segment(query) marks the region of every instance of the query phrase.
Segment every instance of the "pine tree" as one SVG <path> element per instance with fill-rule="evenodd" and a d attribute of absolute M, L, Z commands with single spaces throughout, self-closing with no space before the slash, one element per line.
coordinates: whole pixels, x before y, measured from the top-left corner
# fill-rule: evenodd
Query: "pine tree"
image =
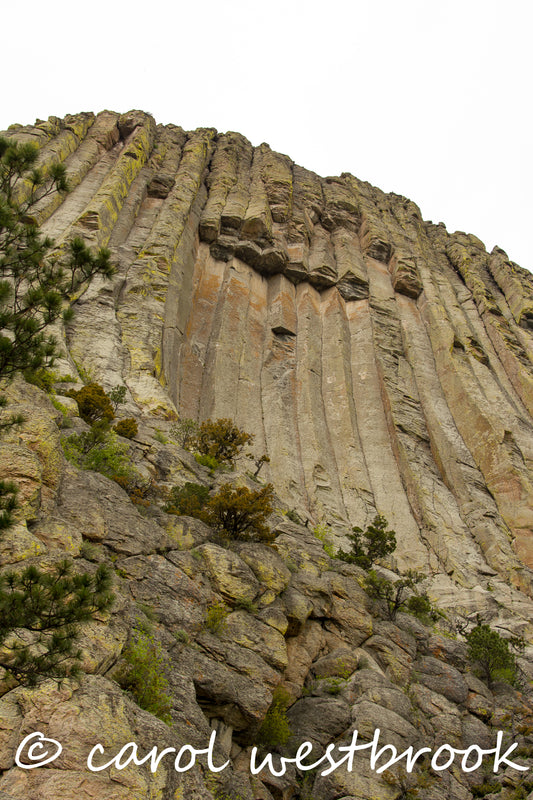
<path fill-rule="evenodd" d="M 65 321 L 72 317 L 71 299 L 74 292 L 99 274 L 109 278 L 114 272 L 108 250 L 102 249 L 94 255 L 80 238 L 74 238 L 61 256 L 52 254 L 53 240 L 42 235 L 31 213 L 31 205 L 56 191 L 62 193 L 68 190 L 65 167 L 61 164 L 52 165 L 47 176 L 37 167 L 38 150 L 35 146 L 0 137 L 0 379 L 10 379 L 20 370 L 27 376 L 52 363 L 58 351 L 55 339 L 46 329 L 62 316 Z M 11 483 L 0 482 L 0 530 L 13 524 L 13 511 L 16 505 L 16 491 Z M 20 415 L 0 419 L 0 433 L 22 422 Z M 0 410 L 6 407 L 6 399 L 0 393 Z"/>
<path fill-rule="evenodd" d="M 11 481 L 0 480 L 0 531 L 9 528 L 13 523 L 13 513 L 17 506 L 16 498 L 18 490 L 17 486 Z"/>
<path fill-rule="evenodd" d="M 72 315 L 71 303 L 74 293 L 98 274 L 109 277 L 113 274 L 109 251 L 102 249 L 94 255 L 81 239 L 76 238 L 68 243 L 63 253 L 53 255 L 53 241 L 42 235 L 32 215 L 31 206 L 51 193 L 68 191 L 64 165 L 53 165 L 46 175 L 36 167 L 38 152 L 36 147 L 0 137 L 0 380 L 9 380 L 20 370 L 27 376 L 50 365 L 57 354 L 57 343 L 48 328 L 62 317 L 67 321 Z M 0 576 L 0 664 L 15 681 L 32 686 L 44 678 L 61 679 L 67 675 L 74 676 L 79 670 L 80 651 L 74 647 L 80 631 L 79 624 L 110 607 L 113 599 L 109 591 L 111 580 L 109 570 L 104 566 L 99 567 L 95 575 L 71 573 L 71 565 L 63 560 L 45 572 L 32 565 L 21 572 L 6 572 Z M 13 482 L 0 480 L 0 529 L 7 529 L 13 524 L 17 487 Z M 0 419 L 0 434 L 23 421 L 20 416 Z M 0 393 L 0 408 L 6 408 L 6 399 Z"/>
<path fill-rule="evenodd" d="M 11 378 L 18 370 L 32 372 L 51 363 L 57 352 L 57 342 L 45 329 L 62 316 L 66 321 L 72 314 L 70 303 L 73 294 L 85 283 L 100 275 L 111 277 L 114 271 L 108 250 L 102 249 L 94 255 L 80 238 L 75 238 L 69 242 L 64 253 L 52 255 L 53 240 L 43 236 L 31 214 L 31 205 L 56 191 L 64 192 L 68 190 L 65 168 L 62 164 L 52 165 L 47 176 L 35 166 L 38 158 L 38 149 L 0 136 L 0 378 Z"/>
<path fill-rule="evenodd" d="M 338 551 L 336 557 L 346 562 L 355 564 L 366 570 L 371 568 L 375 561 L 392 553 L 396 547 L 396 538 L 394 530 L 387 530 L 388 524 L 385 517 L 378 514 L 364 532 L 360 527 L 352 527 L 353 533 L 347 535 L 352 543 L 352 550 L 348 552 L 342 550 Z"/>
<path fill-rule="evenodd" d="M 408 605 L 407 592 L 414 589 L 416 585 L 422 581 L 424 576 L 411 570 L 394 582 L 382 577 L 378 576 L 375 570 L 371 569 L 363 581 L 362 586 L 368 595 L 374 599 L 383 601 L 385 606 L 388 619 L 394 620 L 399 612 L 404 610 Z"/>
<path fill-rule="evenodd" d="M 469 658 L 478 664 L 489 688 L 497 678 L 507 679 L 512 683 L 516 676 L 516 660 L 509 647 L 509 642 L 496 631 L 491 629 L 487 624 L 477 624 L 466 636 Z"/>
<path fill-rule="evenodd" d="M 81 652 L 74 647 L 80 631 L 79 624 L 108 609 L 114 600 L 110 592 L 111 578 L 109 570 L 105 565 L 101 565 L 94 576 L 85 573 L 72 575 L 72 565 L 67 561 L 60 561 L 49 571 L 43 571 L 32 565 L 20 573 L 10 572 L 0 575 L 0 665 L 18 682 L 33 686 L 45 678 L 60 680 L 66 676 L 75 677 L 79 672 Z"/>

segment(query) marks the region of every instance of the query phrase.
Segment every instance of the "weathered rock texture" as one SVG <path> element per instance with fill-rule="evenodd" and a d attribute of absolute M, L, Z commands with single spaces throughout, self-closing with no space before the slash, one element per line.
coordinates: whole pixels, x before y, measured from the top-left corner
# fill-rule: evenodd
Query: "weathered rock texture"
<path fill-rule="evenodd" d="M 133 457 L 139 468 L 166 485 L 209 479 L 188 454 L 153 437 L 178 417 L 230 417 L 255 436 L 254 451 L 271 459 L 260 475 L 274 484 L 280 507 L 295 509 L 310 527 L 279 523 L 274 548 L 248 544 L 236 552 L 211 541 L 205 525 L 157 513 L 143 518 L 115 483 L 65 464 L 59 448 L 58 414 L 40 392 L 17 383 L 11 390 L 11 405 L 32 410 L 22 432 L 3 444 L 0 467 L 22 484 L 19 525 L 1 545 L 2 563 L 51 557 L 65 550 L 78 557 L 83 540 L 100 543 L 120 574 L 122 606 L 87 635 L 87 680 L 68 697 L 56 696 L 68 735 L 119 745 L 139 736 L 147 753 L 154 741 L 206 746 L 212 726 L 217 729 L 219 754 L 234 761 L 230 797 L 305 797 L 296 777 L 249 779 L 246 747 L 263 720 L 276 686 L 282 681 L 295 701 L 288 712 L 295 735 L 320 745 L 348 739 L 356 726 L 368 740 L 379 725 L 384 740 L 404 749 L 411 744 L 484 743 L 510 713 L 525 720 L 532 709 L 518 693 L 500 698 L 468 673 L 464 644 L 445 640 L 407 617 L 398 626 L 378 620 L 357 581 L 359 571 L 331 561 L 309 530 L 319 521 L 330 523 L 330 541 L 340 547 L 351 524 L 364 527 L 379 510 L 398 533 L 394 567 L 422 569 L 429 593 L 441 607 L 484 612 L 496 625 L 532 640 L 533 485 L 533 278 L 497 248 L 489 255 L 478 238 L 423 221 L 416 204 L 400 196 L 387 194 L 349 175 L 322 179 L 264 145 L 255 148 L 240 134 L 159 126 L 142 111 L 120 115 L 105 111 L 9 128 L 8 135 L 38 144 L 42 168 L 64 160 L 72 191 L 37 205 L 34 216 L 59 247 L 75 234 L 96 246 L 109 246 L 118 269 L 113 282 L 96 282 L 77 299 L 75 316 L 64 336 L 63 374 L 88 374 L 106 388 L 127 385 L 125 413 L 141 423 Z M 83 771 L 76 753 L 49 768 L 22 774 L 4 746 L 0 788 L 13 798 L 91 797 L 210 798 L 215 790 L 198 777 L 162 769 L 151 782 L 140 768 L 91 776 Z M 135 615 L 133 601 L 154 606 L 173 667 L 173 733 L 119 696 L 111 677 Z M 314 800 L 401 797 L 402 786 L 371 773 L 365 760 L 358 773 L 316 778 Z M 38 694 L 27 722 L 27 695 L 18 688 L 0 700 L 0 730 L 6 743 L 36 725 L 52 736 L 58 725 L 53 705 Z M 484 781 L 456 771 L 428 790 L 428 797 L 469 798 L 471 784 Z M 220 636 L 201 628 L 206 608 L 217 599 L 232 611 Z M 68 723 L 68 713 L 86 720 L 87 734 Z M 195 640 L 195 648 L 171 637 L 179 629 Z"/>

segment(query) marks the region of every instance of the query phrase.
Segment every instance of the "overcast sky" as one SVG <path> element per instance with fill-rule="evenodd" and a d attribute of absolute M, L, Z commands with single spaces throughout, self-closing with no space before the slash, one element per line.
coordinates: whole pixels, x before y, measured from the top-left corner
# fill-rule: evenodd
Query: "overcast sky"
<path fill-rule="evenodd" d="M 22 5 L 8 4 L 1 9 L 3 77 L 0 130 L 14 122 L 33 123 L 35 119 L 84 111 L 143 109 L 152 113 L 158 122 L 178 124 L 187 129 L 206 126 L 242 132 L 255 146 L 265 141 L 300 164 L 325 176 L 349 172 L 384 189 L 408 196 L 420 206 L 424 218 L 444 222 L 449 231 L 464 230 L 480 237 L 489 251 L 498 243 L 516 262 L 533 271 L 533 209 L 531 141 L 533 49 L 531 45 L 533 6 L 528 0 L 438 0 L 322 0 L 273 0 L 259 3 L 252 0 L 122 2 L 97 0 L 78 5 L 62 0 L 28 0 Z"/>

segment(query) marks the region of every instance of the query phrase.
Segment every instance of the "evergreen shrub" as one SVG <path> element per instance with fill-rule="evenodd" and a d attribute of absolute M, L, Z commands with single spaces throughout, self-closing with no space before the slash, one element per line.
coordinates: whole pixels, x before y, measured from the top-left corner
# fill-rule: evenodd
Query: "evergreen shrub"
<path fill-rule="evenodd" d="M 132 439 L 136 437 L 138 433 L 138 426 L 136 420 L 133 418 L 124 418 L 119 421 L 113 426 L 113 430 L 120 436 L 125 438 Z"/>
<path fill-rule="evenodd" d="M 94 383 L 89 383 L 77 391 L 72 389 L 68 394 L 76 400 L 78 404 L 79 412 L 81 418 L 90 425 L 102 420 L 109 422 L 114 419 L 114 413 L 111 401 L 100 384 Z"/>
<path fill-rule="evenodd" d="M 164 512 L 186 516 L 190 516 L 202 518 L 202 511 L 209 497 L 209 490 L 204 486 L 190 482 L 188 482 L 182 487 L 174 487 L 171 489 L 168 501 L 164 507 Z"/>

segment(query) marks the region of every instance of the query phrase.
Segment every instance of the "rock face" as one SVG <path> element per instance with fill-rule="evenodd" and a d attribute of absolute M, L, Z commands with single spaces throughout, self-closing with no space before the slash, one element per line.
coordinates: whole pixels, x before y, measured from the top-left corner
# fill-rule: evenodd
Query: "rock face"
<path fill-rule="evenodd" d="M 403 614 L 394 624 L 381 620 L 357 581 L 362 572 L 331 559 L 310 529 L 327 522 L 331 546 L 345 548 L 351 525 L 366 526 L 379 511 L 396 531 L 398 546 L 389 567 L 424 571 L 425 587 L 440 608 L 480 612 L 505 631 L 533 638 L 533 278 L 497 248 L 489 255 L 478 238 L 423 221 L 414 202 L 385 193 L 351 176 L 320 178 L 264 145 L 255 148 L 240 134 L 157 125 L 148 114 L 136 111 L 121 115 L 106 111 L 11 127 L 6 135 L 38 144 L 42 169 L 63 160 L 72 191 L 63 198 L 53 194 L 34 207 L 34 217 L 59 248 L 75 234 L 96 247 L 109 246 L 117 271 L 112 282 L 96 281 L 76 299 L 74 320 L 59 333 L 65 349 L 58 372 L 77 381 L 88 375 L 108 389 L 127 386 L 124 415 L 136 417 L 140 430 L 130 456 L 142 473 L 166 487 L 192 480 L 209 486 L 212 478 L 189 454 L 164 440 L 173 419 L 228 417 L 255 436 L 254 453 L 270 456 L 260 478 L 273 482 L 280 509 L 295 511 L 308 527 L 292 523 L 283 514 L 272 520 L 277 536 L 273 547 L 252 543 L 231 549 L 211 540 L 211 530 L 196 520 L 166 516 L 157 506 L 142 514 L 115 482 L 65 463 L 59 442 L 61 415 L 41 391 L 17 381 L 7 389 L 11 411 L 26 413 L 25 426 L 1 439 L 0 471 L 21 486 L 18 523 L 0 542 L 1 566 L 33 558 L 40 564 L 65 552 L 83 561 L 89 542 L 117 570 L 117 605 L 109 617 L 88 628 L 84 638 L 86 679 L 48 699 L 18 687 L 0 698 L 1 794 L 14 798 L 219 798 L 400 798 L 416 788 L 419 798 L 470 798 L 472 786 L 486 781 L 479 773 L 432 774 L 429 788 L 377 775 L 358 754 L 358 772 L 321 775 L 249 776 L 250 749 L 280 683 L 288 694 L 293 738 L 323 748 L 333 740 L 346 745 L 356 727 L 365 741 L 381 726 L 383 742 L 398 746 L 490 746 L 506 719 L 521 719 L 523 745 L 531 747 L 531 704 L 516 690 L 484 686 L 469 670 L 464 643 L 450 641 Z M 139 710 L 112 681 L 139 609 L 148 604 L 155 610 L 157 637 L 171 662 L 172 728 Z M 232 760 L 227 779 L 196 770 L 178 775 L 166 761 L 153 779 L 144 766 L 89 774 L 79 759 L 98 740 L 116 751 L 136 737 L 143 754 L 155 745 L 206 747 L 212 729 L 217 730 L 216 760 Z M 32 729 L 76 740 L 74 750 L 49 767 L 26 773 L 13 765 L 14 744 Z M 217 631 L 205 627 L 206 612 L 215 603 L 224 604 L 228 615 Z M 63 409 L 79 429 L 72 402 L 62 398 Z"/>

